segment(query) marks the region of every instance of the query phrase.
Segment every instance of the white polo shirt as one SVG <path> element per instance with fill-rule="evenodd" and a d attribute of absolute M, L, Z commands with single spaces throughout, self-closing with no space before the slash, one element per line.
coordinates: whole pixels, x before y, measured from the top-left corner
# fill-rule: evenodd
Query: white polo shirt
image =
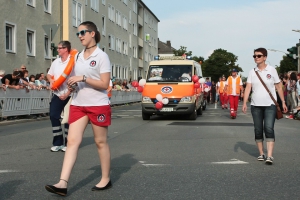
<path fill-rule="evenodd" d="M 279 83 L 280 81 L 278 74 L 275 68 L 269 65 L 267 65 L 267 67 L 262 71 L 260 71 L 257 67 L 254 69 L 250 70 L 247 81 L 247 83 L 251 83 L 252 87 L 251 105 L 258 106 L 269 106 L 273 104 L 274 106 L 274 103 L 270 96 L 257 76 L 255 72 L 257 70 L 259 74 L 262 79 L 272 94 L 275 100 L 277 100 L 275 84 Z"/>
<path fill-rule="evenodd" d="M 237 96 L 240 96 L 240 94 L 237 94 L 236 91 L 236 83 L 238 77 L 239 77 L 238 74 L 235 78 L 231 76 L 230 76 L 232 79 L 232 93 L 230 94 L 227 95 Z M 240 77 L 240 86 L 242 86 L 243 85 L 242 80 Z M 228 78 L 225 82 L 225 85 L 228 86 Z"/>
<path fill-rule="evenodd" d="M 54 80 L 57 80 L 61 75 L 64 71 L 70 59 L 70 56 L 68 56 L 68 57 L 64 62 L 59 58 L 55 59 L 51 65 L 51 66 L 48 72 L 49 75 L 54 76 Z M 67 92 L 68 88 L 67 85 L 67 81 L 68 80 L 64 81 L 62 85 L 58 88 L 58 91 L 56 90 L 53 91 L 54 94 L 58 96 L 60 96 Z"/>
<path fill-rule="evenodd" d="M 82 76 L 84 75 L 89 78 L 97 80 L 100 80 L 100 73 L 106 73 L 111 72 L 111 67 L 109 58 L 107 54 L 97 47 L 91 55 L 86 59 L 83 58 L 84 53 L 84 49 L 80 54 L 76 63 L 73 71 L 71 76 Z M 96 106 L 109 105 L 109 100 L 106 89 L 104 90 L 95 89 L 88 84 L 84 82 L 78 82 L 78 91 L 74 95 L 72 100 L 71 105 L 82 106 Z"/>

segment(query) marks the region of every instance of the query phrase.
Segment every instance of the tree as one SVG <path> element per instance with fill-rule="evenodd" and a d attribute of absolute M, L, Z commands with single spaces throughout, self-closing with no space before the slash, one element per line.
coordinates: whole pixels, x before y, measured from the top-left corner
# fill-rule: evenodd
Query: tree
<path fill-rule="evenodd" d="M 282 60 L 280 61 L 279 72 L 283 74 L 284 73 L 288 72 L 289 71 L 297 71 L 297 65 L 296 67 L 294 59 L 285 55 L 284 55 Z"/>
<path fill-rule="evenodd" d="M 187 51 L 187 47 L 181 46 L 180 47 L 178 50 L 174 50 L 173 52 L 175 56 L 183 56 L 181 55 L 186 54 L 186 56 L 192 56 L 192 51 Z"/>
<path fill-rule="evenodd" d="M 239 58 L 232 53 L 222 49 L 216 49 L 211 55 L 208 59 L 203 62 L 202 67 L 203 75 L 206 77 L 211 77 L 212 80 L 217 81 L 219 80 L 217 79 L 223 75 L 225 75 L 227 78 L 230 74 L 232 69 L 236 68 L 239 72 L 243 72 L 243 69 L 236 64 L 236 63 Z"/>

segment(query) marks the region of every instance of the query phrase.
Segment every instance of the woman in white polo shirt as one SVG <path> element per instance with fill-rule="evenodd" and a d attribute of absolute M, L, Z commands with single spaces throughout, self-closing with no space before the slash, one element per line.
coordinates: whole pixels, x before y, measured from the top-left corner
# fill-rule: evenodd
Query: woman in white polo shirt
<path fill-rule="evenodd" d="M 278 92 L 279 96 L 282 101 L 282 105 L 285 113 L 287 112 L 287 108 L 285 103 L 282 89 L 282 85 L 275 68 L 265 63 L 267 58 L 267 50 L 264 48 L 259 48 L 255 50 L 253 57 L 257 66 L 255 69 L 250 70 L 247 81 L 244 97 L 242 110 L 245 114 L 247 110 L 247 106 L 246 104 L 252 87 L 251 110 L 254 124 L 255 140 L 260 154 L 258 157 L 259 162 L 265 160 L 266 164 L 273 164 L 273 153 L 275 138 L 274 130 L 274 126 L 276 114 L 276 107 L 273 101 L 265 88 L 259 79 L 255 72 L 256 70 L 276 100 L 276 89 Z M 265 132 L 265 135 L 267 147 L 267 157 L 265 157 L 263 145 L 264 135 L 263 137 L 263 132 Z"/>
<path fill-rule="evenodd" d="M 112 186 L 110 179 L 110 150 L 107 141 L 108 126 L 111 124 L 111 109 L 109 103 L 109 99 L 106 91 L 109 85 L 111 68 L 110 62 L 107 54 L 97 47 L 97 45 L 100 41 L 100 34 L 96 26 L 93 22 L 87 21 L 79 25 L 77 35 L 85 49 L 80 53 L 77 60 L 73 71 L 68 81 L 68 85 L 71 86 L 75 84 L 78 86 L 71 102 L 69 120 L 68 148 L 65 154 L 60 180 L 56 185 L 46 185 L 46 190 L 53 193 L 64 196 L 67 194 L 67 185 L 71 172 L 76 160 L 78 151 L 83 135 L 85 128 L 90 120 L 94 134 L 94 139 L 96 144 L 100 159 L 102 174 L 100 182 L 93 187 L 91 191 L 96 191 L 108 189 Z"/>

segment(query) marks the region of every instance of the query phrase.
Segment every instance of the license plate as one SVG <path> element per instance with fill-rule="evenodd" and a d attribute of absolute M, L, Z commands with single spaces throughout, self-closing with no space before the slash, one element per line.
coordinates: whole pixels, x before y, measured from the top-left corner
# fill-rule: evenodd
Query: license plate
<path fill-rule="evenodd" d="M 159 111 L 164 112 L 172 112 L 173 110 L 173 108 L 163 108 Z"/>

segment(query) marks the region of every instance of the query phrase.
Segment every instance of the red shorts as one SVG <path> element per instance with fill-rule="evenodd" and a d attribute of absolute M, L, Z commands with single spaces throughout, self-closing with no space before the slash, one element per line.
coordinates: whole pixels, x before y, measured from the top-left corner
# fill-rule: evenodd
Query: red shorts
<path fill-rule="evenodd" d="M 77 106 L 71 105 L 70 107 L 69 120 L 69 124 L 70 124 L 87 115 L 92 124 L 99 126 L 104 127 L 111 125 L 111 109 L 110 105 L 100 106 Z"/>

